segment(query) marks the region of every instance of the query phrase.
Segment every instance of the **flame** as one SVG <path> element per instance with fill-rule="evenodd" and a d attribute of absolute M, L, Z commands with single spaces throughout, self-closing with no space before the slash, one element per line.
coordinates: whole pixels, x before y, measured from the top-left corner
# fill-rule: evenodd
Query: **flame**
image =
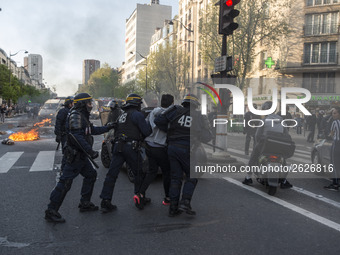
<path fill-rule="evenodd" d="M 42 127 L 46 124 L 44 123 L 48 123 L 51 124 L 51 119 L 45 118 L 47 119 L 44 119 L 40 122 L 34 124 L 34 128 L 35 126 Z"/>
<path fill-rule="evenodd" d="M 39 134 L 37 130 L 39 128 L 37 128 L 30 130 L 31 131 L 25 133 L 21 132 L 18 132 L 13 134 L 9 136 L 9 139 L 11 139 L 15 141 L 31 141 L 39 139 Z"/>

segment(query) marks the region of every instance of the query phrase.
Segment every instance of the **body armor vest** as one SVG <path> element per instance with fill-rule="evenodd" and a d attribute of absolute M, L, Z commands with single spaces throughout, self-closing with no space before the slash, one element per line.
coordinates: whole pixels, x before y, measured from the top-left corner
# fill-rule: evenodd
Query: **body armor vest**
<path fill-rule="evenodd" d="M 136 109 L 128 109 L 122 113 L 118 118 L 118 127 L 115 131 L 115 138 L 125 137 L 128 141 L 136 140 L 139 141 L 141 140 L 141 134 L 139 128 L 132 122 L 131 117 L 132 112 L 136 111 Z"/>
<path fill-rule="evenodd" d="M 188 108 L 180 107 L 176 109 L 176 115 L 174 119 L 170 122 L 170 125 L 168 133 L 168 139 L 171 140 L 176 140 L 185 139 L 189 140 L 190 138 L 190 129 L 192 125 L 192 121 L 193 119 L 190 115 L 190 109 Z"/>

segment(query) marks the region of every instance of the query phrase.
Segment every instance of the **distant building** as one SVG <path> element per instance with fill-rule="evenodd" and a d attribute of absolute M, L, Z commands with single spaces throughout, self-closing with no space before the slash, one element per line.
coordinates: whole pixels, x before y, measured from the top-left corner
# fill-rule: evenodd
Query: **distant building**
<path fill-rule="evenodd" d="M 83 61 L 83 72 L 82 83 L 83 85 L 87 85 L 88 82 L 92 73 L 96 71 L 96 70 L 100 68 L 100 62 L 99 60 L 89 59 Z"/>
<path fill-rule="evenodd" d="M 26 56 L 24 59 L 24 66 L 27 67 L 28 72 L 32 81 L 32 83 L 41 84 L 42 84 L 43 78 L 43 60 L 41 55 L 37 54 L 29 54 L 27 58 Z"/>
<path fill-rule="evenodd" d="M 160 5 L 158 0 L 152 0 L 150 4 L 137 4 L 136 8 L 131 15 L 126 21 L 125 38 L 125 57 L 124 72 L 122 76 L 122 82 L 123 84 L 132 80 L 136 79 L 136 65 L 139 61 L 143 59 L 140 54 L 145 57 L 149 54 L 150 45 L 151 39 L 156 29 L 164 26 L 164 20 L 171 20 L 172 12 L 172 6 Z"/>

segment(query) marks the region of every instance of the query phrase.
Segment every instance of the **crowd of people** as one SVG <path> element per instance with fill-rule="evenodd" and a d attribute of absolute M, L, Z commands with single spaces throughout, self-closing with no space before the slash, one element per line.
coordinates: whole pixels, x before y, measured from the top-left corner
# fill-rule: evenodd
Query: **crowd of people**
<path fill-rule="evenodd" d="M 0 123 L 5 123 L 5 119 L 8 118 L 10 118 L 18 114 L 21 114 L 27 112 L 29 117 L 32 116 L 33 118 L 37 116 L 39 110 L 39 106 L 31 107 L 27 104 L 26 105 L 24 104 L 18 103 L 20 104 L 10 104 L 3 102 L 0 107 Z"/>
<path fill-rule="evenodd" d="M 198 179 L 190 177 L 190 156 L 192 152 L 189 136 L 193 134 L 203 142 L 209 142 L 212 137 L 207 121 L 196 108 L 200 105 L 198 98 L 191 94 L 186 95 L 180 105 L 175 105 L 173 96 L 169 94 L 162 95 L 161 106 L 153 109 L 146 119 L 141 111 L 142 99 L 138 94 L 131 94 L 127 96 L 125 104 L 121 107 L 114 101 L 108 105 L 112 111 L 109 122 L 104 126 L 96 127 L 88 120 L 92 107 L 92 97 L 86 93 L 81 93 L 65 102 L 65 107 L 58 113 L 55 127 L 56 141 L 62 143 L 63 153 L 61 175 L 57 184 L 50 195 L 50 201 L 45 212 L 45 220 L 60 223 L 66 220 L 60 215 L 59 210 L 67 193 L 70 189 L 74 178 L 80 174 L 84 177 L 81 192 L 81 199 L 78 207 L 80 212 L 96 211 L 100 208 L 91 201 L 94 185 L 97 178 L 97 173 L 91 163 L 100 154 L 93 149 L 93 135 L 99 135 L 114 129 L 114 139 L 112 143 L 112 157 L 109 169 L 106 175 L 100 195 L 101 201 L 100 207 L 103 214 L 114 210 L 118 207 L 112 203 L 114 191 L 121 166 L 126 162 L 131 168 L 134 175 L 134 190 L 133 201 L 136 207 L 141 210 L 151 202 L 150 198 L 146 196 L 146 191 L 156 175 L 159 166 L 163 173 L 163 181 L 164 195 L 163 204 L 169 206 L 169 216 L 173 217 L 185 212 L 190 215 L 196 215 L 191 206 L 191 201 Z M 150 163 L 145 176 L 142 172 L 141 146 L 144 146 Z M 182 186 L 183 174 L 186 178 Z"/>

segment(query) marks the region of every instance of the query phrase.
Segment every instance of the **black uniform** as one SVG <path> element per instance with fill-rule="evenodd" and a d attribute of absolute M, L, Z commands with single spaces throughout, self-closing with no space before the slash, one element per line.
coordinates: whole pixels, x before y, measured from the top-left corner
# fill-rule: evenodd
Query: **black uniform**
<path fill-rule="evenodd" d="M 191 150 L 190 143 L 190 137 L 194 132 L 195 137 L 201 141 L 206 142 L 210 141 L 212 137 L 209 127 L 206 125 L 208 121 L 203 119 L 203 116 L 198 112 L 194 110 L 190 111 L 190 104 L 195 107 L 199 104 L 197 98 L 192 95 L 186 95 L 182 103 L 184 107 L 177 105 L 170 108 L 154 120 L 155 124 L 162 130 L 168 133 L 168 153 L 171 170 L 170 201 L 169 216 L 174 216 L 179 213 L 178 209 L 185 211 L 189 214 L 195 214 L 191 209 L 190 202 L 198 180 L 190 177 L 190 154 Z M 181 201 L 179 206 L 179 201 L 181 193 L 183 172 L 186 176 L 183 188 Z"/>
<path fill-rule="evenodd" d="M 74 108 L 72 108 L 66 123 L 66 128 L 69 133 L 67 143 L 65 150 L 66 163 L 59 181 L 53 190 L 50 196 L 50 202 L 45 213 L 45 219 L 56 222 L 63 222 L 65 221 L 58 212 L 59 209 L 67 193 L 70 189 L 74 178 L 80 174 L 84 177 L 81 192 L 81 198 L 79 206 L 81 212 L 98 210 L 97 206 L 90 202 L 97 173 L 90 162 L 85 153 L 86 152 L 93 159 L 98 157 L 98 152 L 92 150 L 93 143 L 93 139 L 92 135 L 98 135 L 109 131 L 110 127 L 95 127 L 90 123 L 89 118 L 91 108 L 87 109 L 87 102 L 92 99 L 87 93 L 80 93 L 78 98 L 75 96 L 75 102 L 77 102 Z"/>
<path fill-rule="evenodd" d="M 125 161 L 131 168 L 135 177 L 134 182 L 134 194 L 135 192 L 134 200 L 135 204 L 138 208 L 142 209 L 144 205 L 143 199 L 139 193 L 139 191 L 142 179 L 142 158 L 140 154 L 140 144 L 142 140 L 152 132 L 150 125 L 145 121 L 144 116 L 139 110 L 142 98 L 137 95 L 133 94 L 128 96 L 126 102 L 126 106 L 122 108 L 123 112 L 119 117 L 117 126 L 115 129 L 115 139 L 113 143 L 112 159 L 110 165 L 109 170 L 106 176 L 100 197 L 102 201 L 101 207 L 103 212 L 108 212 L 116 208 L 111 202 L 115 185 L 120 169 Z"/>

